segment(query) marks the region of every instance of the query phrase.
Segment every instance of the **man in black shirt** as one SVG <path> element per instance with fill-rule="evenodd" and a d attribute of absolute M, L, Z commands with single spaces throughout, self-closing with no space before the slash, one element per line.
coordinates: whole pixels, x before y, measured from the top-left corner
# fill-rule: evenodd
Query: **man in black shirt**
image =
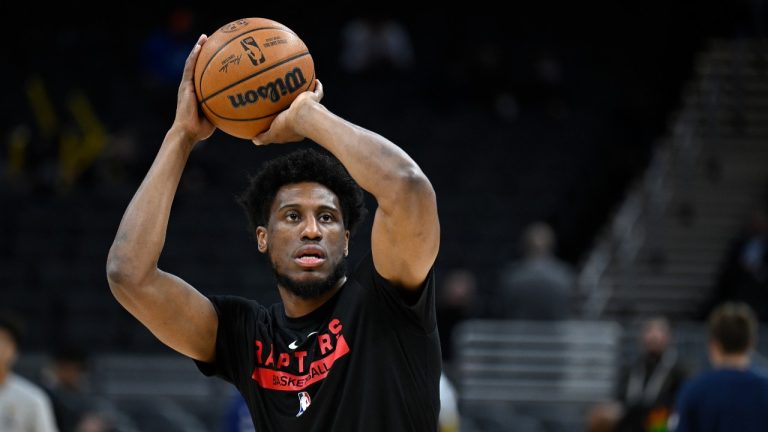
<path fill-rule="evenodd" d="M 687 369 L 680 359 L 672 342 L 672 332 L 668 319 L 662 316 L 648 317 L 642 324 L 640 336 L 641 351 L 628 367 L 621 372 L 618 391 L 618 399 L 623 405 L 622 417 L 617 428 L 617 432 L 637 432 L 656 431 L 666 424 L 673 407 L 677 393 L 687 378 Z"/>
<path fill-rule="evenodd" d="M 247 299 L 230 296 L 205 296 L 179 278 L 157 269 L 173 197 L 193 145 L 211 135 L 215 129 L 199 111 L 192 80 L 195 61 L 206 38 L 202 35 L 188 58 L 180 86 L 175 119 L 147 176 L 126 210 L 109 255 L 107 266 L 109 284 L 117 300 L 165 344 L 196 361 L 203 373 L 217 375 L 233 383 L 244 396 L 258 431 L 436 431 L 439 408 L 440 349 L 435 320 L 433 266 L 439 247 L 439 224 L 433 187 L 415 162 L 401 149 L 383 137 L 339 118 L 321 105 L 322 85 L 316 80 L 314 90 L 303 93 L 271 123 L 270 129 L 254 139 L 256 145 L 293 142 L 308 138 L 322 147 L 321 151 L 304 150 L 270 161 L 254 179 L 240 201 L 248 212 L 259 251 L 267 255 L 275 272 L 282 303 L 267 307 Z M 378 204 L 371 234 L 371 253 L 348 275 L 344 264 L 351 232 L 364 211 L 358 185 L 375 196 Z"/>

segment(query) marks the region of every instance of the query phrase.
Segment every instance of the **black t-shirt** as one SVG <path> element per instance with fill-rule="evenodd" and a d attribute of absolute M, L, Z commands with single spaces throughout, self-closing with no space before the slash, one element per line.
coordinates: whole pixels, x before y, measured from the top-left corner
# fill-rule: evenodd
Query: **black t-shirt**
<path fill-rule="evenodd" d="M 435 292 L 433 270 L 429 275 L 424 287 L 415 295 L 391 285 L 377 273 L 369 254 L 349 277 L 346 283 L 330 300 L 308 315 L 298 318 L 286 317 L 282 304 L 265 307 L 254 301 L 234 296 L 211 296 L 219 321 L 216 346 L 216 361 L 212 364 L 196 362 L 201 371 L 208 376 L 216 375 L 234 384 L 244 396 L 258 432 L 397 431 L 436 431 L 438 423 L 441 358 L 434 303 Z"/>

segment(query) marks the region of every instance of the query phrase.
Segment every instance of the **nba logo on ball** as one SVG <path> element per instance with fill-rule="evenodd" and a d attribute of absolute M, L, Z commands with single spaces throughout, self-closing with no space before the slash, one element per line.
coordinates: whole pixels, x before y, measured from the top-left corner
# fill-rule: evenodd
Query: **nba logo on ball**
<path fill-rule="evenodd" d="M 309 392 L 299 392 L 298 394 L 299 402 L 300 408 L 299 406 L 299 411 L 296 415 L 296 418 L 297 417 L 301 416 L 310 405 L 311 403 L 311 399 L 308 393 Z"/>

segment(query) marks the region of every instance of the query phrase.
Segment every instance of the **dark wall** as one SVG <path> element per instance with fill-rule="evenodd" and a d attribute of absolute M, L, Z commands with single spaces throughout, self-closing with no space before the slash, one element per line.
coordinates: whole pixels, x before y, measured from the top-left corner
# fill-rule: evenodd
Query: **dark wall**
<path fill-rule="evenodd" d="M 7 19 L 5 53 L 0 74 L 7 85 L 0 101 L 2 139 L 0 193 L 0 282 L 8 307 L 20 310 L 28 320 L 30 346 L 43 348 L 54 341 L 75 338 L 87 341 L 95 349 L 158 349 L 158 343 L 117 305 L 110 295 L 104 275 L 105 257 L 122 213 L 148 167 L 174 115 L 178 63 L 168 59 L 185 56 L 199 32 L 210 33 L 230 20 L 250 16 L 267 16 L 288 25 L 306 41 L 326 90 L 325 104 L 341 116 L 384 135 L 405 149 L 422 167 L 437 190 L 443 238 L 437 273 L 461 266 L 477 272 L 483 290 L 492 290 L 498 266 L 519 255 L 518 238 L 526 224 L 538 219 L 551 223 L 559 235 L 559 255 L 577 266 L 631 180 L 641 173 L 679 100 L 683 83 L 690 77 L 695 54 L 711 36 L 747 37 L 757 33 L 748 4 L 699 4 L 696 9 L 643 3 L 615 10 L 584 6 L 565 8 L 554 3 L 510 7 L 506 13 L 475 3 L 479 15 L 445 8 L 420 14 L 369 10 L 365 16 L 394 17 L 409 31 L 415 55 L 413 65 L 403 70 L 381 67 L 361 73 L 346 72 L 339 64 L 344 24 L 357 15 L 358 4 L 347 2 L 327 5 L 265 5 L 255 8 L 188 8 L 130 5 L 112 14 L 74 3 L 61 10 L 38 11 L 3 5 Z M 266 159 L 291 149 L 291 145 L 259 148 L 217 132 L 193 153 L 174 206 L 162 267 L 183 277 L 205 293 L 232 292 L 271 302 L 277 300 L 270 271 L 246 232 L 246 222 L 233 197 L 244 188 L 247 175 Z M 60 181 L 61 143 L 67 139 L 83 140 L 85 133 L 71 105 L 78 95 L 85 97 L 107 134 L 107 145 L 70 185 Z M 57 121 L 46 130 L 37 123 L 41 87 Z M 353 260 L 359 258 L 369 245 L 367 220 L 352 249 Z M 172 13 L 191 19 L 187 30 L 168 38 Z M 14 143 L 25 142 L 23 172 L 11 172 Z"/>

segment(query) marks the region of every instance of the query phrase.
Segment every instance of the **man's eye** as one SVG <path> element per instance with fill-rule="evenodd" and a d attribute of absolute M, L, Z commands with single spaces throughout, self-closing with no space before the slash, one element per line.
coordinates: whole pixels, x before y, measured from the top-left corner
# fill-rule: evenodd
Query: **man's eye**
<path fill-rule="evenodd" d="M 332 215 L 328 214 L 322 214 L 319 219 L 323 222 L 332 222 L 334 219 Z"/>
<path fill-rule="evenodd" d="M 286 214 L 287 219 L 293 221 L 298 220 L 299 218 L 299 214 L 296 212 L 290 212 Z"/>

